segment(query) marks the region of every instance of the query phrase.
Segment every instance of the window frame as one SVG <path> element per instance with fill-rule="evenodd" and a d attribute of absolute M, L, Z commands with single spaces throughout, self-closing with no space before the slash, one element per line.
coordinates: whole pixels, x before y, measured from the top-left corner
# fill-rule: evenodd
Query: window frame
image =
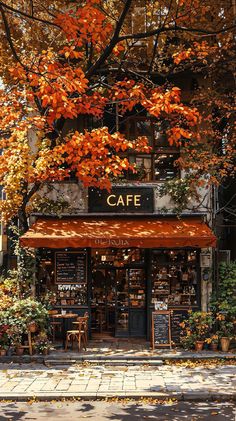
<path fill-rule="evenodd" d="M 170 178 L 165 178 L 164 180 L 160 180 L 156 179 L 155 172 L 155 161 L 156 157 L 163 154 L 172 155 L 176 155 L 176 160 L 180 155 L 180 148 L 173 146 L 169 145 L 157 146 L 155 144 L 155 125 L 156 121 L 155 118 L 143 116 L 130 116 L 125 123 L 124 127 L 127 138 L 132 140 L 131 132 L 130 127 L 130 122 L 136 122 L 135 126 L 134 134 L 134 138 L 143 135 L 138 133 L 137 126 L 137 122 L 141 121 L 145 122 L 146 121 L 150 121 L 151 137 L 151 142 L 150 146 L 153 148 L 151 152 L 147 153 L 131 152 L 131 151 L 127 153 L 127 157 L 129 161 L 132 156 L 134 164 L 137 157 L 138 158 L 149 158 L 151 161 L 151 180 L 139 180 L 135 179 L 135 174 L 127 174 L 127 181 L 142 181 L 146 183 L 162 183 L 170 180 L 174 178 L 180 177 L 180 171 L 176 166 L 175 176 Z"/>

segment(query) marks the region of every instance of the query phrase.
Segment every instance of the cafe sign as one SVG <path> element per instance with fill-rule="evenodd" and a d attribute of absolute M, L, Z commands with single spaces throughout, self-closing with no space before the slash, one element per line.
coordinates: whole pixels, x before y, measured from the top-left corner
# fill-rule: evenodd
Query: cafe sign
<path fill-rule="evenodd" d="M 97 213 L 101 212 L 108 213 L 153 213 L 153 201 L 154 203 L 153 194 L 153 189 L 149 187 L 113 187 L 111 191 L 103 190 L 93 188 L 89 188 L 88 207 L 89 212 Z"/>

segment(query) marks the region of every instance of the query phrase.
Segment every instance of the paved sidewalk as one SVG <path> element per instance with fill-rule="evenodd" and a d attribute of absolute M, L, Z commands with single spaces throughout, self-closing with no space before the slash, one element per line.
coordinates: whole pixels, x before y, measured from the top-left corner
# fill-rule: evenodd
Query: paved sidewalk
<path fill-rule="evenodd" d="M 69 398 L 98 399 L 108 397 L 133 398 L 150 397 L 162 399 L 169 398 L 204 401 L 208 399 L 218 399 L 224 401 L 231 399 L 236 399 L 236 365 L 199 366 L 188 368 L 183 366 L 165 365 L 158 367 L 141 366 L 137 367 L 127 366 L 115 367 L 80 365 L 72 365 L 67 368 L 59 367 L 42 367 L 42 365 L 32 364 L 19 365 L 15 364 L 10 365 L 0 364 L 0 399 L 8 400 L 25 400 L 34 398 L 46 400 Z"/>
<path fill-rule="evenodd" d="M 123 340 L 114 337 L 112 341 L 106 340 L 90 340 L 86 351 L 82 350 L 78 354 L 77 350 L 65 352 L 59 341 L 54 348 L 52 347 L 48 356 L 40 355 L 24 355 L 20 357 L 15 355 L 0 357 L 0 364 L 9 362 L 20 363 L 31 363 L 29 362 L 42 363 L 48 361 L 51 363 L 60 364 L 64 361 L 66 364 L 74 362 L 81 363 L 83 362 L 104 363 L 116 365 L 121 365 L 130 362 L 131 364 L 138 363 L 136 364 L 144 363 L 156 365 L 160 362 L 167 360 L 176 360 L 225 359 L 236 359 L 236 349 L 231 349 L 231 351 L 226 353 L 219 351 L 214 352 L 209 350 L 205 350 L 201 352 L 190 351 L 186 351 L 180 348 L 175 348 L 171 349 L 166 348 L 162 349 L 158 348 L 154 349 L 150 349 L 150 343 L 141 339 Z"/>

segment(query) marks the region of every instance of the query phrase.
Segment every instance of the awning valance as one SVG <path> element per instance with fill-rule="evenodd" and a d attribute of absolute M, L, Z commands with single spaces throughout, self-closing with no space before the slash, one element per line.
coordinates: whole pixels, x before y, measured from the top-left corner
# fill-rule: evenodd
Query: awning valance
<path fill-rule="evenodd" d="M 20 238 L 20 242 L 23 247 L 42 248 L 83 248 L 87 247 L 98 248 L 107 248 L 111 247 L 118 248 L 136 247 L 143 248 L 155 248 L 194 247 L 198 248 L 205 247 L 214 247 L 216 244 L 216 238 L 210 228 L 198 218 L 185 218 L 181 219 L 173 218 L 157 219 L 149 217 L 141 218 L 106 218 L 100 219 L 85 217 L 73 217 L 64 219 L 48 218 L 39 218 L 24 235 Z"/>

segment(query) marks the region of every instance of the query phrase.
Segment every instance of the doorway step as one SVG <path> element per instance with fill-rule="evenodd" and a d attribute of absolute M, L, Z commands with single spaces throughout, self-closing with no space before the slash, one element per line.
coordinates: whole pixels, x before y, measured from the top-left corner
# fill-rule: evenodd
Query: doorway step
<path fill-rule="evenodd" d="M 92 342 L 116 342 L 117 338 L 115 338 L 113 334 L 109 332 L 103 332 L 101 333 L 96 332 L 92 333 Z"/>
<path fill-rule="evenodd" d="M 161 350 L 150 351 L 145 354 L 135 354 L 131 355 L 127 354 L 113 354 L 104 353 L 103 355 L 89 352 L 80 353 L 70 351 L 66 353 L 63 351 L 51 351 L 48 356 L 38 355 L 8 356 L 0 357 L 0 363 L 41 363 L 50 366 L 50 365 L 57 366 L 64 365 L 70 366 L 76 363 L 82 366 L 118 366 L 122 367 L 129 366 L 142 366 L 143 368 L 146 366 L 156 366 L 180 361 L 198 361 L 202 360 L 214 363 L 218 360 L 226 364 L 231 364 L 235 365 L 236 361 L 236 354 L 232 352 L 225 353 L 221 352 L 204 351 L 202 352 L 187 352 L 180 349 L 172 350 L 165 349 Z"/>

